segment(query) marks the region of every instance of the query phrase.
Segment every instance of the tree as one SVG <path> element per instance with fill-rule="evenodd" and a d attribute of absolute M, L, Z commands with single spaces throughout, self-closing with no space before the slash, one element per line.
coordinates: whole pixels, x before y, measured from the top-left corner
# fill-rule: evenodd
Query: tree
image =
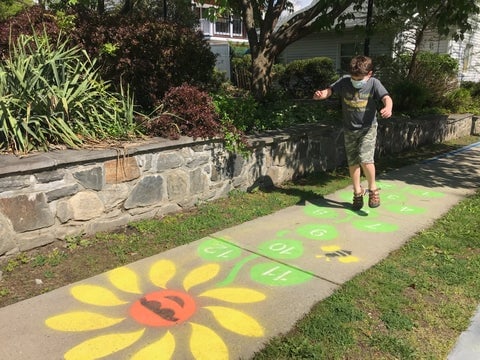
<path fill-rule="evenodd" d="M 6 20 L 7 19 L 12 16 L 13 16 L 25 8 L 31 5 L 32 5 L 32 1 L 28 0 L 27 1 L 11 0 L 0 0 L 0 21 Z"/>
<path fill-rule="evenodd" d="M 477 16 L 480 12 L 480 8 L 477 0 L 407 0 L 399 4 L 397 0 L 375 0 L 376 11 L 375 16 L 376 20 L 374 26 L 377 31 L 382 31 L 381 28 L 393 28 L 398 33 L 408 31 L 411 35 L 402 41 L 410 41 L 413 45 L 412 53 L 407 78 L 413 78 L 415 71 L 415 65 L 417 62 L 417 57 L 426 32 L 430 30 L 436 31 L 440 35 L 447 36 L 451 36 L 456 40 L 463 39 L 465 32 L 472 30 L 472 16 Z"/>
<path fill-rule="evenodd" d="M 337 27 L 342 27 L 346 19 L 353 16 L 351 12 L 347 11 L 351 5 L 361 4 L 364 0 L 315 0 L 310 6 L 292 14 L 292 3 L 287 0 L 267 0 L 263 1 L 251 0 L 223 0 L 224 3 L 216 2 L 218 13 L 229 12 L 240 13 L 246 30 L 252 59 L 252 94 L 258 100 L 262 100 L 269 91 L 271 84 L 271 74 L 274 63 L 279 54 L 289 45 L 303 37 L 315 31 Z M 290 17 L 284 22 L 279 22 L 286 11 L 290 13 Z"/>

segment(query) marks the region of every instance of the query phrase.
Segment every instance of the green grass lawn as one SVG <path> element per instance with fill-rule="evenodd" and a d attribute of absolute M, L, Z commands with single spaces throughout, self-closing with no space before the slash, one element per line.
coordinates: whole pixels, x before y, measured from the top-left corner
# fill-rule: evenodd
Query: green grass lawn
<path fill-rule="evenodd" d="M 378 264 L 347 282 L 327 299 L 317 304 L 288 334 L 274 339 L 260 352 L 254 359 L 445 359 L 462 331 L 466 329 L 480 300 L 480 283 L 477 278 L 480 271 L 480 191 L 453 208 L 430 228 L 418 234 L 405 245 Z M 56 244 L 12 257 L 0 264 L 2 279 L 0 283 L 0 307 L 37 295 L 108 270 L 196 240 L 218 231 L 299 203 L 346 187 L 351 183 L 344 168 L 333 172 L 317 174 L 267 190 L 258 189 L 250 193 L 232 192 L 227 198 L 200 205 L 189 211 L 169 215 L 161 219 L 146 220 L 133 223 L 115 232 L 102 233 L 90 238 L 71 238 L 66 240 L 67 248 Z M 403 166 L 480 141 L 480 137 L 466 137 L 452 142 L 427 146 L 414 150 L 377 159 L 377 170 L 387 171 Z M 32 280 L 43 279 L 44 285 L 40 287 Z"/>

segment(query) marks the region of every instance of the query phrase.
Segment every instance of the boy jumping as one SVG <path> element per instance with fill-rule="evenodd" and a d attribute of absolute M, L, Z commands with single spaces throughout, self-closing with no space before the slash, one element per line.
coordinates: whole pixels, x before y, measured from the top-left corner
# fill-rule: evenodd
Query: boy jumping
<path fill-rule="evenodd" d="M 369 207 L 374 208 L 380 206 L 379 190 L 376 184 L 376 177 L 374 157 L 377 133 L 377 102 L 381 101 L 384 105 L 379 114 L 384 118 L 389 118 L 392 114 L 393 102 L 388 92 L 379 80 L 373 77 L 373 63 L 370 57 L 364 56 L 355 56 L 350 63 L 350 74 L 341 78 L 324 90 L 317 90 L 312 97 L 316 100 L 328 99 L 334 92 L 341 97 L 345 146 L 350 177 L 352 181 L 354 194 L 353 199 L 352 209 L 358 211 L 364 206 L 363 197 L 366 193 L 361 184 L 361 173 L 362 169 L 368 183 Z"/>

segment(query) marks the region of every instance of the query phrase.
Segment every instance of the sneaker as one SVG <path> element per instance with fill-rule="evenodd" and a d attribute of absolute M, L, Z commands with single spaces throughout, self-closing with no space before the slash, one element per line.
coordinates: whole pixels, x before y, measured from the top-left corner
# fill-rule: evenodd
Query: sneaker
<path fill-rule="evenodd" d="M 379 190 L 381 189 L 376 189 L 374 190 L 368 190 L 369 196 L 369 200 L 368 204 L 370 208 L 375 208 L 380 206 L 380 201 Z"/>
<path fill-rule="evenodd" d="M 361 209 L 364 205 L 364 204 L 363 196 L 365 195 L 365 191 L 362 189 L 363 190 L 359 193 L 354 193 L 352 206 L 352 210 L 357 211 Z"/>

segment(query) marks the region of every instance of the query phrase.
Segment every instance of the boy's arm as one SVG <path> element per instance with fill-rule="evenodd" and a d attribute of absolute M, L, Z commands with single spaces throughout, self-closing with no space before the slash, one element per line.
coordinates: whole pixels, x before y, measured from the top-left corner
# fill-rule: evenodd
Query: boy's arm
<path fill-rule="evenodd" d="M 316 100 L 322 100 L 326 99 L 332 95 L 332 89 L 330 88 L 329 88 L 322 90 L 318 90 L 314 92 L 313 99 Z"/>
<path fill-rule="evenodd" d="M 380 111 L 381 116 L 384 118 L 388 118 L 392 116 L 393 102 L 392 98 L 388 95 L 387 95 L 382 98 L 382 101 L 384 105 L 384 106 Z"/>

